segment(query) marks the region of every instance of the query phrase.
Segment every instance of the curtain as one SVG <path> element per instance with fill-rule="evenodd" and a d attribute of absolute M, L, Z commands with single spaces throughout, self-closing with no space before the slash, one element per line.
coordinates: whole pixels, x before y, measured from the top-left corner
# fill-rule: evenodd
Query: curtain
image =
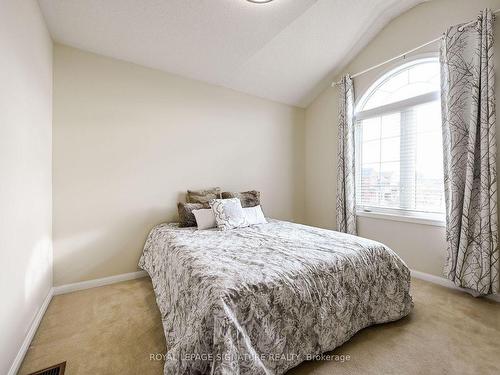
<path fill-rule="evenodd" d="M 354 166 L 354 91 L 352 79 L 348 76 L 344 76 L 341 80 L 339 86 L 339 103 L 338 126 L 338 143 L 337 188 L 336 214 L 337 226 L 338 231 L 350 234 L 356 235 L 355 197 Z"/>
<path fill-rule="evenodd" d="M 440 49 L 444 162 L 444 172 L 446 213 L 447 259 L 444 271 L 446 276 L 458 286 L 469 289 L 475 295 L 491 294 L 499 292 L 499 257 L 497 223 L 497 196 L 494 75 L 493 58 L 493 16 L 490 10 L 485 10 L 480 13 L 477 22 L 451 27 L 446 32 Z"/>

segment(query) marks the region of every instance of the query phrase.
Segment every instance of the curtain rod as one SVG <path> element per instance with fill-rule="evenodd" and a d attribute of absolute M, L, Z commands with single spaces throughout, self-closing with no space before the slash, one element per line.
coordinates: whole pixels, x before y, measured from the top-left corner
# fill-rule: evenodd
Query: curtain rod
<path fill-rule="evenodd" d="M 351 78 L 354 78 L 369 72 L 382 66 L 398 59 L 403 58 L 407 55 L 427 46 L 432 44 L 442 39 L 444 34 L 434 39 L 416 47 L 400 54 L 394 57 L 377 64 L 355 74 L 351 75 Z M 471 21 L 466 23 L 461 26 L 462 29 L 476 22 L 477 21 Z M 331 86 L 333 87 L 342 82 L 332 82 Z M 494 14 L 500 12 L 500 8 L 492 12 Z"/>

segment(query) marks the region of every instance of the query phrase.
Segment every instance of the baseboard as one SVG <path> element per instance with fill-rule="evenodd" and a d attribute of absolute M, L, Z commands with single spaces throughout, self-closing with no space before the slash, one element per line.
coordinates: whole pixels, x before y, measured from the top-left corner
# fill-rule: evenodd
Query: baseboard
<path fill-rule="evenodd" d="M 414 270 L 410 270 L 413 277 L 436 284 L 449 288 L 457 290 L 465 291 L 464 289 L 456 286 L 452 281 L 445 278 Z M 500 303 L 500 297 L 499 293 L 494 295 L 490 295 L 485 297 L 486 298 Z"/>
<path fill-rule="evenodd" d="M 51 300 L 53 295 L 53 288 L 50 289 L 42 304 L 34 318 L 28 331 L 18 352 L 13 362 L 9 371 L 8 370 L 8 375 L 16 375 L 27 352 L 34 336 L 40 323 Z"/>
<path fill-rule="evenodd" d="M 129 273 L 75 283 L 63 285 L 51 288 L 48 293 L 36 315 L 14 360 L 8 373 L 8 375 L 16 375 L 28 350 L 33 338 L 49 304 L 53 296 L 91 288 L 107 285 L 115 283 L 139 278 L 147 276 L 146 271 L 139 271 Z"/>
<path fill-rule="evenodd" d="M 140 278 L 147 276 L 147 273 L 144 271 L 137 271 L 129 273 L 116 275 L 107 277 L 85 281 L 58 286 L 54 287 L 54 295 L 58 295 L 91 288 L 98 287 L 124 281 Z"/>

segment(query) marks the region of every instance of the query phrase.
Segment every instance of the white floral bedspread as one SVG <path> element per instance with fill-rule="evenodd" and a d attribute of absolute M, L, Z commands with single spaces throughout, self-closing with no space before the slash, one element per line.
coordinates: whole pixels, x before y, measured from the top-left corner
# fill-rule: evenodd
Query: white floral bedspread
<path fill-rule="evenodd" d="M 410 294 L 410 273 L 403 261 L 390 249 L 377 242 L 337 232 L 270 219 L 268 224 L 226 231 L 179 228 L 174 224 L 162 224 L 155 227 L 147 239 L 139 266 L 150 274 L 162 318 L 167 345 L 165 374 L 281 374 L 312 356 L 332 350 L 346 341 L 362 328 L 375 324 L 393 321 L 406 316 L 413 306 Z"/>

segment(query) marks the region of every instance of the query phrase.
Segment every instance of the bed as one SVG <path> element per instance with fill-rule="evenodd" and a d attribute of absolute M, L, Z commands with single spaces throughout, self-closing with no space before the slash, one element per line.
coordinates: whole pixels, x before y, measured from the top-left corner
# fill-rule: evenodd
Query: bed
<path fill-rule="evenodd" d="M 162 224 L 155 227 L 148 237 L 138 265 L 150 275 L 162 318 L 167 347 L 164 374 L 242 374 L 281 374 L 305 360 L 338 347 L 360 330 L 374 324 L 395 321 L 409 314 L 413 305 L 409 292 L 410 273 L 403 261 L 390 249 L 378 242 L 337 232 L 276 220 L 271 220 L 266 224 L 224 231 L 180 228 L 175 224 Z"/>

